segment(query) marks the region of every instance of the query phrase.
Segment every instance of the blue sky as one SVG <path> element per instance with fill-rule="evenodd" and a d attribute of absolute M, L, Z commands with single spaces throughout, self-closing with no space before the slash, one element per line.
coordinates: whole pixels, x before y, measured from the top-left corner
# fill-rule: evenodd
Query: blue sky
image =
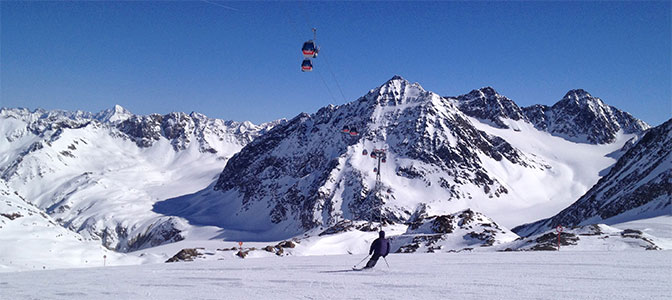
<path fill-rule="evenodd" d="M 443 96 L 459 95 L 489 85 L 521 106 L 556 103 L 570 89 L 583 88 L 595 96 L 656 126 L 672 116 L 671 2 L 240 2 L 205 1 L 139 2 L 79 2 L 1 2 L 0 73 L 0 106 L 97 111 L 119 104 L 137 114 L 198 111 L 212 117 L 259 123 L 280 118 L 290 118 L 301 112 L 313 112 L 329 103 L 340 104 L 354 100 L 397 74 Z M 300 73 L 301 44 L 312 37 L 310 27 L 317 27 L 317 40 L 323 50 L 315 61 L 315 73 Z"/>

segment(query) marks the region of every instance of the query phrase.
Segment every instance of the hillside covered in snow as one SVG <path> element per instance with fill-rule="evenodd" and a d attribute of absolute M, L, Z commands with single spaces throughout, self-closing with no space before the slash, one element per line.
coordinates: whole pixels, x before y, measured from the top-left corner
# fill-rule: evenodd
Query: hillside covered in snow
<path fill-rule="evenodd" d="M 571 90 L 553 106 L 521 107 L 489 86 L 454 97 L 441 96 L 396 76 L 352 102 L 324 107 L 316 112 L 258 125 L 213 119 L 198 113 L 135 115 L 119 106 L 98 113 L 15 109 L 0 109 L 0 201 L 0 270 L 85 266 L 101 263 L 101 255 L 106 255 L 106 262 L 114 265 L 169 261 L 180 251 L 200 260 L 363 253 L 382 227 L 391 238 L 394 253 L 552 250 L 547 241 L 555 225 L 578 226 L 568 230 L 567 247 L 578 251 L 596 249 L 672 249 L 672 226 L 665 226 L 670 213 L 669 122 L 654 128 L 582 90 Z M 236 241 L 244 241 L 246 246 L 238 249 Z M 511 228 L 543 219 L 533 225 Z M 20 251 L 26 246 L 36 251 Z"/>
<path fill-rule="evenodd" d="M 183 219 L 152 213 L 153 202 L 196 191 L 210 184 L 231 156 L 257 136 L 275 124 L 271 123 L 257 126 L 248 122 L 240 123 L 209 118 L 199 113 L 137 116 L 116 105 L 114 109 L 96 113 L 15 109 L 0 109 L 0 130 L 6 142 L 0 143 L 0 177 L 10 194 L 15 194 L 62 226 L 88 240 L 94 240 L 106 248 L 124 252 L 182 239 L 181 231 L 188 226 Z"/>
<path fill-rule="evenodd" d="M 653 217 L 672 214 L 672 119 L 663 124 L 651 129 L 635 144 L 628 149 L 604 177 L 584 195 L 574 203 L 560 212 L 556 216 L 529 224 L 522 225 L 514 229 L 518 234 L 527 235 L 550 229 L 558 225 L 573 226 L 601 223 L 612 224 Z"/>
<path fill-rule="evenodd" d="M 624 115 L 596 100 L 591 100 L 590 105 L 577 106 L 577 117 L 592 120 L 575 123 L 576 131 L 596 136 L 580 144 L 540 129 L 511 101 L 488 88 L 454 98 L 442 97 L 396 76 L 357 100 L 340 106 L 327 106 L 312 114 L 301 114 L 254 140 L 231 158 L 216 183 L 194 194 L 157 203 L 155 210 L 163 214 L 184 217 L 194 224 L 218 226 L 226 231 L 251 232 L 259 240 L 288 238 L 318 227 L 329 227 L 344 220 L 358 220 L 397 224 L 410 222 L 421 209 L 429 215 L 445 215 L 472 208 L 507 227 L 554 214 L 584 194 L 616 160 L 615 156 L 628 140 L 642 133 L 647 126 L 642 121 L 612 117 Z M 604 132 L 590 132 L 596 120 L 615 123 L 609 128 L 618 128 L 607 144 L 601 137 Z M 381 180 L 376 181 L 377 161 L 368 156 L 375 149 L 385 149 L 386 162 L 380 166 Z M 358 135 L 343 133 L 342 129 L 357 128 Z M 570 101 L 589 101 L 565 96 L 559 103 Z M 605 111 L 611 113 L 605 120 Z"/>

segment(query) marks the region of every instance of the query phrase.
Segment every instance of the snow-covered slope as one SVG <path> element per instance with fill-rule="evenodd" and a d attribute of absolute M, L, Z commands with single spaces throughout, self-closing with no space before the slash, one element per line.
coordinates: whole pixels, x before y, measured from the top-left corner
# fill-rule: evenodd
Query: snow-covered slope
<path fill-rule="evenodd" d="M 396 76 L 356 101 L 340 106 L 327 106 L 312 114 L 302 114 L 253 141 L 231 159 L 215 184 L 189 197 L 182 197 L 159 203 L 154 207 L 157 212 L 185 217 L 195 224 L 215 225 L 235 232 L 249 232 L 248 238 L 263 240 L 277 240 L 301 234 L 316 227 L 329 227 L 343 220 L 370 220 L 388 223 L 406 223 L 421 206 L 431 215 L 445 215 L 471 208 L 507 227 L 554 214 L 586 192 L 599 178 L 600 172 L 615 162 L 608 154 L 620 149 L 633 134 L 616 133 L 613 143 L 601 145 L 578 144 L 537 129 L 523 118 L 513 102 L 501 96 L 492 96 L 511 108 L 511 113 L 493 115 L 499 118 L 520 117 L 501 121 L 507 126 L 491 126 L 494 122 L 487 122 L 465 115 L 458 107 L 455 99 L 442 97 Z M 373 170 L 377 161 L 362 153 L 370 153 L 375 148 L 386 149 L 387 163 L 381 165 L 381 182 L 377 185 Z M 358 128 L 359 136 L 353 136 L 339 132 L 344 126 Z M 496 93 L 490 89 L 469 93 L 475 98 Z"/>
<path fill-rule="evenodd" d="M 632 299 L 669 299 L 672 289 L 669 283 L 672 264 L 669 251 L 615 252 L 600 251 L 580 252 L 558 252 L 466 253 L 392 254 L 387 257 L 389 269 L 382 260 L 370 271 L 353 272 L 350 268 L 365 255 L 353 256 L 272 257 L 248 260 L 227 260 L 200 262 L 99 268 L 80 270 L 51 270 L 35 272 L 0 273 L 1 296 L 10 299 L 214 299 L 298 299 L 444 299 L 593 299 L 597 300 Z"/>
<path fill-rule="evenodd" d="M 224 166 L 228 158 L 255 137 L 276 123 L 256 126 L 248 122 L 239 123 L 208 118 L 200 114 L 173 113 L 166 115 L 137 116 L 116 105 L 114 109 L 95 114 L 79 112 L 9 109 L 0 109 L 0 132 L 6 141 L 0 144 L 0 174 L 2 179 L 27 202 L 46 212 L 60 224 L 88 239 L 100 240 L 105 247 L 125 251 L 147 247 L 183 238 L 180 232 L 186 228 L 186 222 L 176 217 L 168 217 L 152 212 L 152 205 L 157 201 L 197 191 L 211 183 Z"/>
<path fill-rule="evenodd" d="M 441 97 L 397 76 L 353 102 L 338 106 L 327 106 L 312 114 L 301 114 L 291 120 L 258 125 L 211 119 L 198 113 L 137 116 L 118 106 L 99 113 L 13 109 L 0 109 L 0 177 L 6 184 L 6 189 L 27 207 L 43 212 L 48 224 L 59 224 L 70 230 L 81 249 L 96 245 L 128 253 L 134 262 L 164 262 L 186 247 L 206 259 L 238 259 L 238 251 L 230 250 L 232 241 L 245 241 L 244 257 L 365 253 L 381 225 L 393 239 L 394 249 L 400 252 L 492 251 L 516 241 L 517 235 L 505 228 L 551 216 L 586 193 L 626 151 L 637 148 L 638 135 L 646 124 L 578 91 L 534 116 L 491 88 L 483 88 L 458 97 Z M 376 179 L 377 161 L 369 156 L 373 149 L 386 150 L 379 183 Z M 18 245 L 9 245 L 6 257 L 18 255 Z M 647 163 L 658 158 L 655 153 L 639 158 Z M 360 132 L 358 136 L 341 132 L 343 127 Z M 99 247 L 91 249 L 91 257 L 100 257 Z M 290 240 L 296 243 L 295 247 L 279 246 Z M 43 260 L 39 253 L 33 261 L 49 261 L 49 254 Z"/>
<path fill-rule="evenodd" d="M 672 215 L 672 119 L 650 130 L 633 146 L 628 150 L 599 182 L 577 201 L 553 217 L 514 228 L 515 232 L 525 236 L 547 230 L 558 225 L 571 226 L 600 223 L 611 224 L 663 215 Z"/>
<path fill-rule="evenodd" d="M 141 261 L 136 257 L 123 255 L 104 248 L 99 242 L 86 240 L 80 235 L 61 226 L 52 218 L 37 207 L 27 202 L 20 196 L 9 188 L 4 181 L 0 179 L 0 272 L 7 270 L 11 271 L 101 266 L 105 263 L 109 265 L 136 264 Z"/>

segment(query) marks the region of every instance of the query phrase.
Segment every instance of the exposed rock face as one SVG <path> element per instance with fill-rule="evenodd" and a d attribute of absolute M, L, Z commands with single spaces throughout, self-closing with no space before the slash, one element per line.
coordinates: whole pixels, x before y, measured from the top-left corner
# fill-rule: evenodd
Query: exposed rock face
<path fill-rule="evenodd" d="M 624 154 L 604 177 L 583 196 L 573 204 L 551 218 L 519 226 L 513 229 L 516 233 L 525 236 L 545 231 L 558 225 L 573 226 L 595 223 L 603 223 L 610 224 L 636 218 L 647 215 L 652 216 L 669 214 L 672 207 L 672 153 L 672 119 L 656 127 L 651 129 L 633 146 Z"/>
<path fill-rule="evenodd" d="M 492 87 L 485 87 L 480 89 L 471 91 L 470 93 L 456 97 L 457 102 L 459 109 L 467 115 L 478 119 L 499 128 L 509 128 L 509 126 L 503 121 L 507 119 L 516 121 L 521 120 L 527 121 L 527 118 L 520 107 L 514 102 L 508 98 L 499 94 Z"/>
<path fill-rule="evenodd" d="M 409 223 L 408 231 L 395 239 L 393 243 L 397 253 L 430 252 L 450 252 L 464 250 L 470 250 L 474 247 L 487 247 L 512 241 L 519 237 L 507 229 L 502 227 L 482 214 L 468 209 L 454 214 L 435 216 L 421 216 Z"/>
<path fill-rule="evenodd" d="M 615 142 L 618 132 L 640 134 L 649 127 L 647 124 L 616 108 L 605 104 L 601 99 L 594 97 L 582 89 L 570 90 L 559 102 L 550 107 L 543 105 L 535 105 L 523 108 L 523 112 L 529 121 L 539 129 L 572 141 L 597 144 L 605 144 Z"/>
<path fill-rule="evenodd" d="M 261 126 L 256 126 L 248 122 L 239 122 L 211 119 L 202 114 L 192 112 L 188 115 L 180 112 L 175 112 L 165 115 L 154 114 L 147 116 L 133 115 L 116 125 L 119 130 L 129 136 L 140 147 L 150 147 L 158 140 L 163 137 L 169 140 L 176 151 L 184 150 L 193 142 L 197 142 L 200 146 L 200 151 L 205 152 L 218 153 L 212 142 L 217 142 L 212 138 L 226 139 L 231 143 L 245 145 L 270 128 L 281 121 L 265 124 Z"/>

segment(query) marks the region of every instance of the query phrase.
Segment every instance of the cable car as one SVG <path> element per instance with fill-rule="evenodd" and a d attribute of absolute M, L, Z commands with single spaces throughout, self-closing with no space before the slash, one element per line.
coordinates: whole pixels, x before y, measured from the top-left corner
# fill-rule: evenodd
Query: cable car
<path fill-rule="evenodd" d="M 388 195 L 389 194 L 393 192 L 392 191 L 389 187 L 387 190 Z"/>
<path fill-rule="evenodd" d="M 370 156 L 370 157 L 375 159 L 376 157 L 376 156 L 375 152 L 372 152 Z"/>
<path fill-rule="evenodd" d="M 344 125 L 341 131 L 344 133 L 349 133 L 350 131 L 349 127 L 346 125 L 345 127 Z"/>
<path fill-rule="evenodd" d="M 362 155 L 366 156 L 367 154 L 368 156 L 368 152 L 365 148 L 362 152 Z"/>
<path fill-rule="evenodd" d="M 381 161 L 382 163 L 386 163 L 386 158 L 382 158 Z"/>
<path fill-rule="evenodd" d="M 355 127 L 351 127 L 350 130 L 350 135 L 355 136 L 359 135 L 358 134 L 358 132 L 356 128 Z"/>
<path fill-rule="evenodd" d="M 314 40 L 309 40 L 304 43 L 302 47 L 302 52 L 304 57 L 307 58 L 316 58 L 319 51 L 319 49 L 315 44 Z"/>
<path fill-rule="evenodd" d="M 377 173 L 378 171 L 377 167 L 376 169 L 375 167 L 373 170 L 374 173 Z"/>
<path fill-rule="evenodd" d="M 313 70 L 313 66 L 311 60 L 309 59 L 304 59 L 301 65 L 301 71 L 304 72 L 310 72 Z"/>

